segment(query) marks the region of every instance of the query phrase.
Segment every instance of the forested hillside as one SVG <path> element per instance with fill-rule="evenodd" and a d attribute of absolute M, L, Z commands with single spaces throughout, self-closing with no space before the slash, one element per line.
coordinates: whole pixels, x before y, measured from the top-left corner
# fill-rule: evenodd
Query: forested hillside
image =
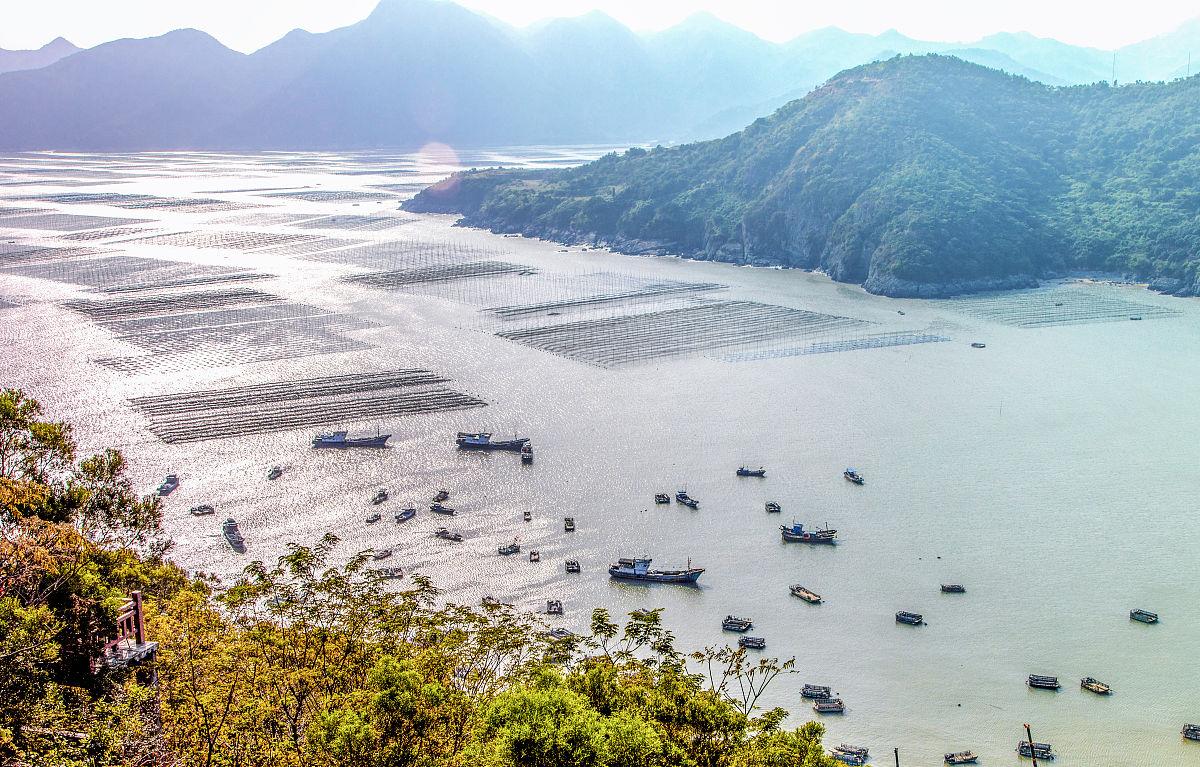
<path fill-rule="evenodd" d="M 935 296 L 1032 284 L 1039 277 L 1071 269 L 1109 270 L 1154 279 L 1172 293 L 1200 295 L 1200 77 L 1163 84 L 1055 88 L 941 55 L 896 57 L 845 71 L 812 93 L 724 139 L 648 151 L 636 149 L 572 169 L 534 172 L 481 170 L 461 174 L 427 190 L 406 205 L 410 210 L 463 213 L 465 224 L 571 242 L 599 242 L 630 252 L 653 252 L 740 263 L 826 269 L 836 280 L 863 284 L 870 291 L 887 295 Z"/>

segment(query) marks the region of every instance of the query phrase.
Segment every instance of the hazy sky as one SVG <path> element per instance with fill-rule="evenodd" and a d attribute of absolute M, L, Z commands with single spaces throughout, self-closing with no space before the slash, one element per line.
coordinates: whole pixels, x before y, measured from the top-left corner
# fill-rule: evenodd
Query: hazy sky
<path fill-rule="evenodd" d="M 1200 4 L 1192 0 L 1146 0 L 1117 4 L 1100 0 L 1004 0 L 998 3 L 975 0 L 719 0 L 459 0 L 462 4 L 521 26 L 548 16 L 572 16 L 599 8 L 637 30 L 663 28 L 703 9 L 771 40 L 785 40 L 807 30 L 834 25 L 853 31 L 877 33 L 893 27 L 912 37 L 948 41 L 971 40 L 996 31 L 1026 31 L 1080 45 L 1111 48 L 1166 32 L 1200 13 Z M 370 12 L 377 0 L 0 0 L 0 48 L 35 48 L 60 35 L 85 48 L 115 38 L 153 36 L 182 26 L 204 29 L 230 47 L 247 52 L 263 46 L 296 27 L 321 32 L 358 21 Z"/>

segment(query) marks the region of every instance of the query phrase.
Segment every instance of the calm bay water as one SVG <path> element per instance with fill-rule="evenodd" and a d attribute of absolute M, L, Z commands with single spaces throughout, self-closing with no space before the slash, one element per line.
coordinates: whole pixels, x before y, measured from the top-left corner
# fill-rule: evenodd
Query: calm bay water
<path fill-rule="evenodd" d="M 280 277 L 247 286 L 376 324 L 348 334 L 371 348 L 263 362 L 129 375 L 98 365 L 95 359 L 138 351 L 60 301 L 89 296 L 80 285 L 0 273 L 0 321 L 6 361 L 2 384 L 25 387 L 56 416 L 75 422 L 82 450 L 121 446 L 147 492 L 170 470 L 183 484 L 166 502 L 166 523 L 182 565 L 231 577 L 252 558 L 273 559 L 290 542 L 312 542 L 329 529 L 340 535 L 339 557 L 370 547 L 395 547 L 394 563 L 427 574 L 455 601 L 474 604 L 487 593 L 535 610 L 560 597 L 567 613 L 552 623 L 583 631 L 595 605 L 620 613 L 659 606 L 683 648 L 730 642 L 719 621 L 728 612 L 752 618 L 771 655 L 797 658 L 798 675 L 778 679 L 763 702 L 788 708 L 799 723 L 811 713 L 797 693 L 803 682 L 831 685 L 848 704 L 845 716 L 824 718 L 829 741 L 865 744 L 883 765 L 898 746 L 905 764 L 937 764 L 943 752 L 971 748 L 988 764 L 1014 764 L 1023 721 L 1069 765 L 1200 764 L 1200 747 L 1178 737 L 1182 724 L 1200 720 L 1197 493 L 1200 482 L 1200 304 L 1124 286 L 1074 283 L 1002 298 L 1001 309 L 1053 293 L 1081 306 L 1133 304 L 1147 319 L 1016 327 L 980 303 L 886 300 L 813 274 L 615 255 L 453 228 L 449 217 L 419 217 L 392 230 L 320 233 L 420 250 L 442 248 L 447 262 L 484 257 L 538 269 L 538 274 L 468 279 L 388 291 L 342 282 L 340 277 L 383 267 L 260 252 L 104 242 L 100 248 L 139 257 L 260 270 Z M 749 300 L 873 323 L 820 339 L 842 344 L 892 332 L 931 333 L 948 341 L 817 354 L 791 354 L 807 340 L 725 348 L 606 369 L 496 337 L 511 325 L 479 309 L 578 294 L 602 293 L 664 279 L 726 285 L 712 300 Z M 158 231 L 312 232 L 286 224 L 254 224 L 261 213 L 364 215 L 393 212 L 399 199 L 321 202 L 263 196 L 262 187 L 366 191 L 370 184 L 429 182 L 456 166 L 447 157 L 429 154 L 389 159 L 336 156 L 17 158 L 0 163 L 12 180 L 32 165 L 60 163 L 64 180 L 82 167 L 118 174 L 86 190 L 207 197 L 273 207 L 198 214 L 11 199 L 77 190 L 50 182 L 0 189 L 0 206 L 43 207 L 70 214 L 153 218 Z M 170 445 L 155 437 L 128 397 L 278 380 L 421 367 L 451 378 L 447 386 L 489 402 L 483 409 L 328 424 L 393 434 L 390 450 L 371 452 L 311 451 L 313 428 Z M 665 567 L 692 563 L 707 569 L 697 589 L 613 584 L 604 569 L 616 557 L 646 554 Z M 469 428 L 531 436 L 538 456 L 530 468 L 509 454 L 465 455 L 453 449 L 452 433 Z M 388 512 L 427 500 L 438 487 L 449 487 L 460 514 L 449 522 L 469 539 L 458 547 L 431 537 L 443 520 L 424 512 L 397 527 Z M 519 327 L 690 306 L 697 297 L 541 315 Z M 840 530 L 837 547 L 784 545 L 777 527 L 792 520 Z M 574 149 L 471 156 L 460 164 L 573 162 L 591 155 Z M 51 230 L 7 229 L 0 209 L 0 241 L 66 245 Z M 245 557 L 232 553 L 218 534 L 223 516 L 237 517 L 250 547 Z M 497 556 L 495 547 L 515 537 L 543 554 L 539 564 Z M 652 504 L 652 495 L 684 488 L 702 503 L 698 510 Z M 369 494 L 383 485 L 392 493 L 381 524 L 365 525 Z M 1058 675 L 1061 693 L 1031 691 L 1023 683 L 1029 673 Z M 1077 689 L 1080 676 L 1110 682 L 1116 694 L 1104 699 Z M 817 607 L 788 596 L 791 583 L 804 583 L 826 599 Z M 1135 606 L 1160 612 L 1161 624 L 1146 627 L 1126 617 Z M 444 263 L 436 256 L 395 256 L 397 269 Z M 896 610 L 921 612 L 929 625 L 915 628 L 894 623 Z M 186 509 L 203 501 L 219 508 L 217 518 L 193 519 Z M 857 488 L 840 477 L 847 464 L 860 468 L 868 484 Z M 740 464 L 766 467 L 766 479 L 735 478 Z M 275 462 L 289 467 L 282 480 L 267 483 L 264 471 Z M 965 583 L 965 595 L 941 595 L 942 582 Z M 580 576 L 562 572 L 567 557 L 582 561 Z M 563 533 L 562 516 L 576 517 L 578 532 Z M 780 516 L 763 512 L 768 499 L 784 505 Z"/>

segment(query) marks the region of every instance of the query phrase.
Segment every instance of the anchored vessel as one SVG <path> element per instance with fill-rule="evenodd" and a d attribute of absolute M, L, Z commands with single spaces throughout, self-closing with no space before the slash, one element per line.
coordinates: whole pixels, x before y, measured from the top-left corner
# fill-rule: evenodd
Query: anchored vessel
<path fill-rule="evenodd" d="M 822 601 L 822 596 L 799 584 L 795 584 L 790 587 L 790 592 L 793 596 L 798 597 L 811 604 L 820 604 Z"/>
<path fill-rule="evenodd" d="M 1018 745 L 1017 751 L 1019 755 L 1028 758 L 1035 755 L 1038 760 L 1052 760 L 1056 757 L 1053 752 L 1051 744 L 1034 742 L 1032 745 L 1027 741 L 1020 741 Z"/>
<path fill-rule="evenodd" d="M 680 490 L 675 495 L 676 501 L 690 508 L 696 508 L 699 506 L 699 502 L 688 495 L 686 491 Z"/>
<path fill-rule="evenodd" d="M 765 508 L 766 512 L 771 513 L 777 513 L 781 512 L 781 504 L 772 501 L 765 504 Z"/>
<path fill-rule="evenodd" d="M 431 512 L 451 516 L 456 514 L 455 509 L 444 505 L 440 503 L 433 503 L 430 507 Z"/>
<path fill-rule="evenodd" d="M 576 635 L 569 630 L 561 627 L 557 627 L 547 632 L 550 637 L 557 640 L 562 640 L 574 637 Z"/>
<path fill-rule="evenodd" d="M 384 448 L 391 434 L 368 437 L 349 438 L 346 431 L 339 431 L 330 433 L 317 435 L 312 441 L 312 448 Z"/>
<path fill-rule="evenodd" d="M 528 558 L 530 562 L 540 562 L 540 552 L 537 550 L 531 550 L 529 553 Z"/>
<path fill-rule="evenodd" d="M 233 518 L 228 518 L 223 524 L 222 530 L 225 538 L 232 548 L 239 553 L 245 552 L 245 542 L 243 537 L 240 532 L 238 524 Z"/>
<path fill-rule="evenodd" d="M 560 600 L 547 600 L 546 605 L 546 613 L 552 615 L 563 615 L 563 607 Z"/>
<path fill-rule="evenodd" d="M 565 568 L 567 573 L 580 573 L 581 569 L 580 565 L 578 561 L 573 559 L 568 559 L 565 563 Z"/>
<path fill-rule="evenodd" d="M 1084 677 L 1081 681 L 1081 688 L 1085 689 L 1100 695 L 1109 695 L 1112 691 L 1110 686 L 1092 677 Z"/>
<path fill-rule="evenodd" d="M 417 513 L 417 508 L 405 508 L 395 514 L 395 520 L 398 524 L 414 518 Z"/>
<path fill-rule="evenodd" d="M 846 468 L 843 473 L 844 478 L 853 483 L 859 485 L 863 485 L 865 482 L 864 478 L 853 468 Z"/>
<path fill-rule="evenodd" d="M 654 500 L 656 504 L 670 504 L 670 496 L 665 493 L 658 493 L 654 495 Z"/>
<path fill-rule="evenodd" d="M 498 554 L 506 556 L 516 554 L 520 552 L 521 548 L 516 539 L 511 543 L 498 548 Z"/>
<path fill-rule="evenodd" d="M 1060 689 L 1060 684 L 1057 677 L 1029 674 L 1027 681 L 1028 687 L 1039 689 L 1045 689 L 1056 690 Z"/>
<path fill-rule="evenodd" d="M 384 579 L 398 579 L 403 577 L 405 570 L 401 567 L 384 567 L 380 568 L 372 568 L 372 572 Z"/>
<path fill-rule="evenodd" d="M 839 698 L 830 698 L 826 699 L 819 699 L 813 701 L 812 709 L 817 713 L 844 713 L 844 702 Z"/>
<path fill-rule="evenodd" d="M 730 615 L 727 615 L 722 622 L 722 629 L 727 631 L 744 632 L 748 631 L 753 625 L 751 620 Z"/>
<path fill-rule="evenodd" d="M 946 593 L 965 593 L 965 587 L 960 584 L 941 584 L 941 592 Z"/>
<path fill-rule="evenodd" d="M 386 489 L 380 489 L 371 497 L 371 503 L 377 505 L 382 503 L 387 500 L 389 496 Z"/>
<path fill-rule="evenodd" d="M 978 756 L 973 751 L 968 750 L 958 752 L 946 753 L 944 757 L 945 763 L 953 765 L 968 764 L 972 764 L 977 762 Z"/>
<path fill-rule="evenodd" d="M 1194 724 L 1185 724 L 1181 732 L 1183 738 L 1195 741 L 1200 741 L 1200 725 Z"/>
<path fill-rule="evenodd" d="M 765 469 L 761 467 L 757 469 L 750 469 L 746 466 L 738 467 L 736 474 L 740 477 L 765 477 L 766 473 Z"/>
<path fill-rule="evenodd" d="M 175 490 L 179 484 L 179 480 L 176 474 L 168 474 L 157 489 L 157 495 L 161 497 L 165 497 Z"/>
<path fill-rule="evenodd" d="M 283 472 L 283 468 L 278 465 L 274 465 L 269 471 L 267 475 L 267 480 L 274 480 L 280 477 Z"/>
<path fill-rule="evenodd" d="M 379 522 L 381 519 L 381 514 L 377 513 L 371 513 L 365 519 L 366 524 L 373 524 Z"/>
<path fill-rule="evenodd" d="M 520 451 L 521 457 L 522 464 L 533 464 L 533 451 L 531 443 L 527 443 L 521 447 Z"/>
<path fill-rule="evenodd" d="M 189 509 L 189 513 L 194 516 L 205 516 L 215 514 L 215 509 L 212 505 L 205 504 L 199 505 Z"/>
<path fill-rule="evenodd" d="M 1159 618 L 1157 614 L 1143 609 L 1135 609 L 1130 612 L 1130 618 L 1133 620 L 1148 624 L 1153 624 L 1158 622 Z"/>
<path fill-rule="evenodd" d="M 841 744 L 831 749 L 830 755 L 835 759 L 851 765 L 864 765 L 869 757 L 869 748 L 845 744 Z"/>
<path fill-rule="evenodd" d="M 564 517 L 564 531 L 569 532 L 575 532 L 575 521 L 573 517 Z"/>
<path fill-rule="evenodd" d="M 393 555 L 393 550 L 389 548 L 374 552 L 373 559 L 377 561 L 389 558 Z"/>
<path fill-rule="evenodd" d="M 785 542 L 796 542 L 833 545 L 835 542 L 837 529 L 828 529 L 812 531 L 806 531 L 801 523 L 794 522 L 790 527 L 781 525 L 780 529 L 782 538 Z"/>
<path fill-rule="evenodd" d="M 742 636 L 738 642 L 739 646 L 748 649 L 765 649 L 766 645 L 766 639 L 761 637 Z"/>
<path fill-rule="evenodd" d="M 971 345 L 972 348 L 981 349 L 986 348 L 986 344 L 982 342 L 972 342 Z"/>
<path fill-rule="evenodd" d="M 608 568 L 611 577 L 620 579 L 647 582 L 689 584 L 695 583 L 703 572 L 704 568 L 693 568 L 689 565 L 686 569 L 678 570 L 650 570 L 651 558 L 622 558 Z"/>
<path fill-rule="evenodd" d="M 896 622 L 917 626 L 924 625 L 923 616 L 920 614 L 904 611 L 900 611 L 896 613 L 895 618 Z"/>
<path fill-rule="evenodd" d="M 433 502 L 438 503 L 448 500 L 450 494 L 449 490 L 445 489 L 439 489 L 436 493 L 433 498 Z"/>
<path fill-rule="evenodd" d="M 800 695 L 804 698 L 818 700 L 827 699 L 831 697 L 831 688 L 827 686 L 823 686 L 808 684 L 804 684 Z"/>
<path fill-rule="evenodd" d="M 445 540 L 456 542 L 462 542 L 464 537 L 460 534 L 455 532 L 451 532 L 446 528 L 440 528 L 435 532 L 435 536 Z"/>
<path fill-rule="evenodd" d="M 523 521 L 528 522 L 532 521 L 532 513 L 526 509 L 523 513 Z"/>
<path fill-rule="evenodd" d="M 521 451 L 524 446 L 529 443 L 529 438 L 515 438 L 511 440 L 492 440 L 492 433 L 470 433 L 458 432 L 456 439 L 456 444 L 461 449 L 498 450 Z"/>

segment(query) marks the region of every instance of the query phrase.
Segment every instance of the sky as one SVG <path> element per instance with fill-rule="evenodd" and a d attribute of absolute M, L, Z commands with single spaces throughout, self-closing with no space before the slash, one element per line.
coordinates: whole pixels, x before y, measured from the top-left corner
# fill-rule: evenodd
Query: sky
<path fill-rule="evenodd" d="M 662 29 L 700 11 L 706 11 L 770 40 L 784 41 L 806 31 L 832 25 L 856 32 L 877 33 L 893 28 L 913 38 L 942 41 L 969 41 L 999 31 L 1024 31 L 1074 44 L 1109 49 L 1164 33 L 1200 14 L 1200 5 L 1193 0 L 1142 0 L 1118 5 L 1104 0 L 1006 0 L 997 3 L 974 0 L 674 0 L 458 0 L 462 4 L 521 27 L 547 17 L 580 15 L 598 8 L 636 30 Z M 146 37 L 185 27 L 203 29 L 231 48 L 245 52 L 256 50 L 297 27 L 319 32 L 354 23 L 367 16 L 378 0 L 0 0 L 0 49 L 36 48 L 60 35 L 85 48 L 121 37 Z"/>

